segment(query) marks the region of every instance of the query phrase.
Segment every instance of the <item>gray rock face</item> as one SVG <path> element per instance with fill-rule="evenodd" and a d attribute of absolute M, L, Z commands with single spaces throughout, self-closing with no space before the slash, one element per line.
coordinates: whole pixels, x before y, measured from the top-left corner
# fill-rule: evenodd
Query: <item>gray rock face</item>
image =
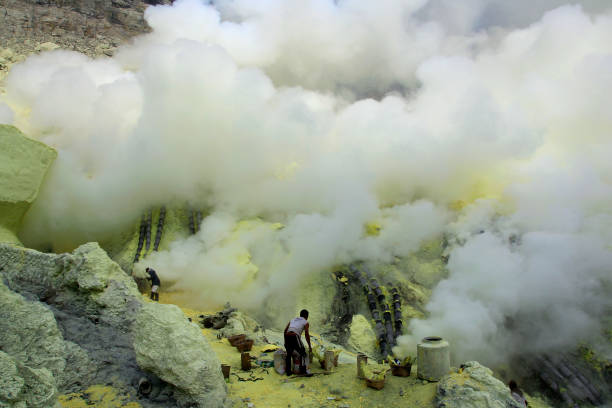
<path fill-rule="evenodd" d="M 438 385 L 435 406 L 438 408 L 523 408 L 511 396 L 508 387 L 502 382 L 494 377 L 491 370 L 481 365 L 478 362 L 472 361 L 464 364 L 463 372 L 451 374 L 442 378 Z"/>
<path fill-rule="evenodd" d="M 208 343 L 202 335 L 198 326 L 193 323 L 189 323 L 179 308 L 173 305 L 145 304 L 140 311 L 132 329 L 133 333 L 134 348 L 138 364 L 143 368 L 155 374 L 165 381 L 174 384 L 180 391 L 176 398 L 182 403 L 195 402 L 198 407 L 223 407 L 226 402 L 227 389 L 220 368 L 220 362 Z"/>
<path fill-rule="evenodd" d="M 166 0 L 65 0 L 61 1 L 49 0 L 6 0 L 1 3 L 2 7 L 0 15 L 0 43 L 13 49 L 22 54 L 34 52 L 39 44 L 50 42 L 55 43 L 67 49 L 72 49 L 91 55 L 112 54 L 115 47 L 125 42 L 132 36 L 148 31 L 148 27 L 143 18 L 143 11 L 149 4 L 170 3 Z"/>
<path fill-rule="evenodd" d="M 7 286 L 0 302 L 6 302 L 7 329 L 0 339 L 8 344 L 8 349 L 2 348 L 14 360 L 19 372 L 42 376 L 47 373 L 51 384 L 64 392 L 80 391 L 92 384 L 108 384 L 135 396 L 140 378 L 147 378 L 155 390 L 138 402 L 145 407 L 174 407 L 179 405 L 175 397 L 180 397 L 180 406 L 220 406 L 217 402 L 225 400 L 226 390 L 220 373 L 214 370 L 221 366 L 198 329 L 190 324 L 179 309 L 175 307 L 173 313 L 164 313 L 166 306 L 145 303 L 137 289 L 135 282 L 120 269 L 95 242 L 80 247 L 71 254 L 48 254 L 0 243 L 0 278 Z M 163 350 L 166 360 L 151 362 L 139 358 L 151 349 L 154 355 Z M 24 335 L 42 350 L 34 352 L 24 347 Z M 181 337 L 168 336 L 168 328 L 186 336 L 187 342 Z M 142 338 L 150 333 L 155 334 L 155 343 Z M 38 365 L 48 366 L 42 374 L 38 372 Z M 9 384 L 18 384 L 20 380 L 8 378 Z M 197 361 L 199 366 L 182 367 L 181 364 L 192 364 Z M 144 332 L 139 328 L 140 323 L 147 324 Z M 11 293 L 8 289 L 18 292 L 23 296 Z M 27 367 L 19 359 L 33 365 Z M 164 317 L 152 319 L 151 315 Z"/>
<path fill-rule="evenodd" d="M 66 364 L 65 358 L 66 348 L 64 340 L 59 330 L 52 312 L 38 302 L 29 302 L 21 296 L 11 291 L 0 281 L 0 348 L 11 357 L 32 368 L 46 368 L 56 377 L 64 371 Z"/>
<path fill-rule="evenodd" d="M 50 371 L 44 368 L 36 369 L 28 367 L 24 365 L 4 352 L 0 351 L 0 407 L 23 408 L 43 408 L 58 407 L 56 401 L 57 391 L 54 378 Z"/>
<path fill-rule="evenodd" d="M 561 406 L 571 407 L 589 405 L 598 406 L 609 406 L 612 390 L 612 378 L 605 379 L 605 365 L 595 366 L 590 366 L 584 358 L 581 352 L 577 351 L 552 355 L 541 355 L 536 357 L 522 358 L 515 363 L 515 370 L 519 376 L 523 378 L 523 383 L 533 383 L 544 384 L 548 392 L 558 398 Z"/>

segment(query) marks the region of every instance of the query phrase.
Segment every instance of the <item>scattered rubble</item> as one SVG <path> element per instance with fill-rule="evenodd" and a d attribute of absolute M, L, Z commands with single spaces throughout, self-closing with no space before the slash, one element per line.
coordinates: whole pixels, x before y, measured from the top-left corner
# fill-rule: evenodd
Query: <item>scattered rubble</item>
<path fill-rule="evenodd" d="M 212 328 L 218 330 L 227 326 L 228 320 L 231 316 L 237 309 L 231 307 L 228 302 L 225 307 L 225 309 L 213 315 L 200 315 L 200 324 L 205 328 Z"/>

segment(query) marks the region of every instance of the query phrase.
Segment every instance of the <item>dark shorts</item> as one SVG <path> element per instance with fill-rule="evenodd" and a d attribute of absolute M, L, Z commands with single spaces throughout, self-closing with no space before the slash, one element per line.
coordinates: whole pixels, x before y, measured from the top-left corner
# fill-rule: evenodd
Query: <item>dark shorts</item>
<path fill-rule="evenodd" d="M 294 334 L 289 334 L 285 336 L 285 346 L 287 354 L 286 359 L 286 366 L 287 374 L 290 374 L 293 370 L 292 371 L 293 363 L 293 357 L 294 351 L 298 353 L 300 357 L 300 369 L 301 373 L 306 373 L 306 363 L 305 365 L 306 352 L 304 347 L 301 341 L 301 336 Z"/>

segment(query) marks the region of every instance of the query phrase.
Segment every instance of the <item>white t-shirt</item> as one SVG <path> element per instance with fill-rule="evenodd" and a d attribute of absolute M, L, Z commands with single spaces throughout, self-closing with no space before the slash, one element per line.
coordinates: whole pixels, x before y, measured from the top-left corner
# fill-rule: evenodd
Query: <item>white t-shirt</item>
<path fill-rule="evenodd" d="M 521 404 L 526 407 L 527 405 L 525 398 L 523 397 L 519 394 L 515 392 L 511 392 L 511 396 L 518 402 Z"/>
<path fill-rule="evenodd" d="M 289 326 L 288 331 L 296 333 L 300 337 L 302 333 L 304 329 L 304 328 L 308 323 L 306 319 L 302 317 L 298 317 L 291 320 Z"/>

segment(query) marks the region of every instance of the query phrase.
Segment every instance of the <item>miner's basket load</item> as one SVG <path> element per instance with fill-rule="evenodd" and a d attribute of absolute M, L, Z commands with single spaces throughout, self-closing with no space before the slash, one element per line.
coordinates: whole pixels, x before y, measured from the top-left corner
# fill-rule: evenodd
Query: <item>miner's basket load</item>
<path fill-rule="evenodd" d="M 398 359 L 389 358 L 389 363 L 392 375 L 400 377 L 409 377 L 411 373 L 411 369 L 413 360 L 412 357 L 408 357 L 401 361 Z"/>
<path fill-rule="evenodd" d="M 228 340 L 231 346 L 236 346 L 236 344 L 245 340 L 246 339 L 246 335 L 244 334 L 237 334 L 239 335 L 235 335 L 228 337 Z"/>

